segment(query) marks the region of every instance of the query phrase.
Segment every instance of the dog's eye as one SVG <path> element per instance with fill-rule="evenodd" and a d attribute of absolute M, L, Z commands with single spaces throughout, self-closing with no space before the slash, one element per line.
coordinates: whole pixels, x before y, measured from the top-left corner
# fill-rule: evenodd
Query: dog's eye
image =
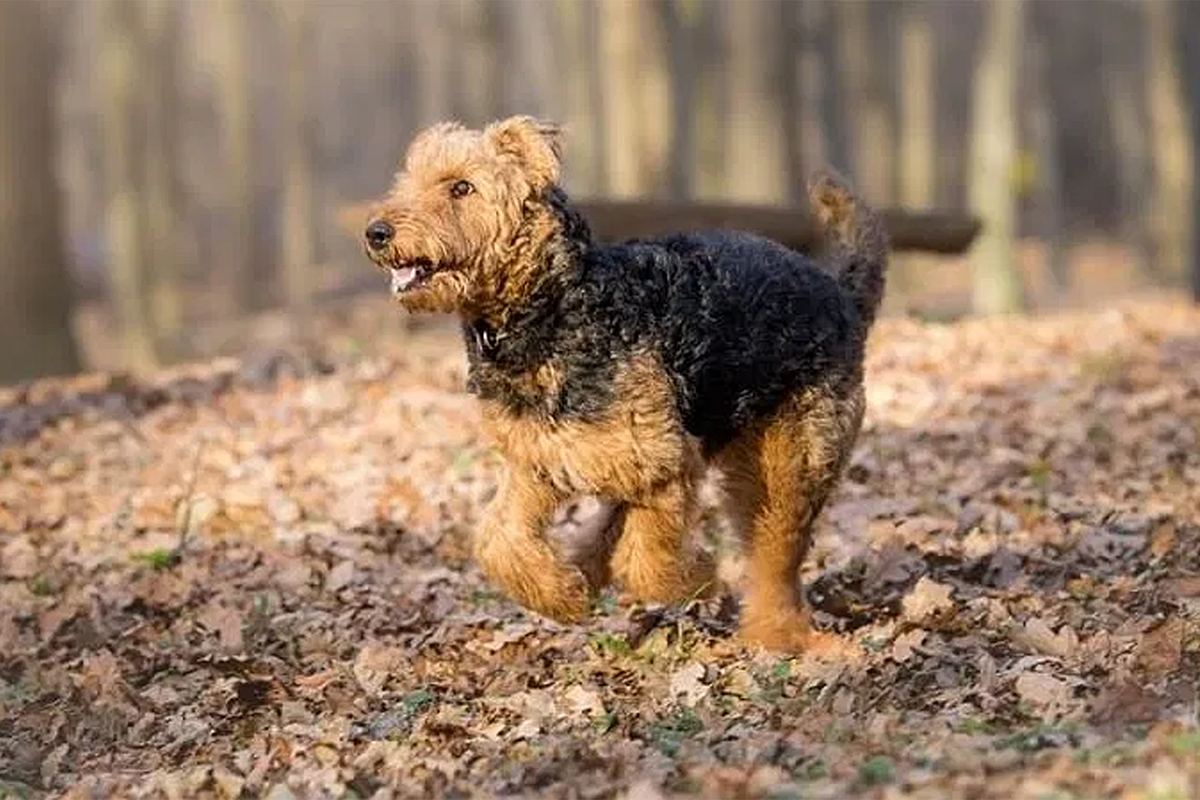
<path fill-rule="evenodd" d="M 465 180 L 459 180 L 452 185 L 450 191 L 451 197 L 457 199 L 465 196 L 473 192 L 474 188 L 472 184 Z"/>

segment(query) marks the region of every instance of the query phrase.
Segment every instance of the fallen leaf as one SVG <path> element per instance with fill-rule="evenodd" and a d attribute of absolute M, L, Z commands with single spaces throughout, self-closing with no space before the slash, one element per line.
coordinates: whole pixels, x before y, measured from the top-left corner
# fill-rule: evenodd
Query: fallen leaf
<path fill-rule="evenodd" d="M 502 649 L 507 645 L 517 643 L 535 631 L 535 625 L 528 623 L 512 623 L 501 628 L 494 632 L 491 638 L 482 644 L 483 649 L 489 652 L 494 653 Z"/>
<path fill-rule="evenodd" d="M 630 786 L 623 796 L 623 800 L 665 800 L 665 797 L 657 785 L 650 781 L 642 779 L 637 781 Z"/>
<path fill-rule="evenodd" d="M 401 650 L 373 640 L 362 647 L 356 657 L 352 667 L 352 673 L 361 688 L 369 695 L 378 695 L 392 673 L 404 663 L 404 654 Z"/>
<path fill-rule="evenodd" d="M 1027 672 L 1017 677 L 1015 684 L 1015 690 L 1022 700 L 1041 710 L 1065 705 L 1070 697 L 1070 688 L 1068 684 L 1049 674 L 1040 672 Z"/>
<path fill-rule="evenodd" d="M 1178 669 L 1182 656 L 1184 621 L 1179 617 L 1173 617 L 1144 634 L 1138 646 L 1136 657 L 1137 664 L 1152 679 L 1161 678 Z"/>
<path fill-rule="evenodd" d="M 682 695 L 683 702 L 689 706 L 695 705 L 708 695 L 710 687 L 702 682 L 706 672 L 704 665 L 694 662 L 675 671 L 670 677 L 670 690 L 672 697 L 678 698 Z"/>
<path fill-rule="evenodd" d="M 19 536 L 6 543 L 0 551 L 0 577 L 22 580 L 34 577 L 37 573 L 39 562 L 37 550 L 26 536 Z"/>
<path fill-rule="evenodd" d="M 217 633 L 220 649 L 224 652 L 230 654 L 240 653 L 244 649 L 243 630 L 243 617 L 238 610 L 225 605 L 213 605 L 206 608 L 198 617 L 198 621 L 206 628 Z"/>
<path fill-rule="evenodd" d="M 325 589 L 330 592 L 336 592 L 343 588 L 350 585 L 355 581 L 356 573 L 356 568 L 354 562 L 350 560 L 344 560 L 328 572 L 325 582 Z"/>
<path fill-rule="evenodd" d="M 1079 645 L 1078 637 L 1070 626 L 1063 625 L 1056 634 L 1044 620 L 1038 617 L 1032 617 L 1014 631 L 1012 637 L 1014 643 L 1025 649 L 1063 659 L 1069 658 L 1077 653 Z"/>
<path fill-rule="evenodd" d="M 948 585 L 938 583 L 927 576 L 922 576 L 901 602 L 903 618 L 912 623 L 919 624 L 929 621 L 954 608 L 955 604 L 952 598 L 953 589 Z"/>
<path fill-rule="evenodd" d="M 565 698 L 572 710 L 577 713 L 594 717 L 602 715 L 607 711 L 598 692 L 593 689 L 576 684 L 565 692 Z"/>
<path fill-rule="evenodd" d="M 1190 575 L 1173 578 L 1164 579 L 1159 585 L 1164 592 L 1176 599 L 1191 599 L 1200 598 L 1200 575 Z"/>
<path fill-rule="evenodd" d="M 748 669 L 738 667 L 726 672 L 724 682 L 724 692 L 737 697 L 748 698 L 756 696 L 762 689 Z"/>
<path fill-rule="evenodd" d="M 915 628 L 898 635 L 893 642 L 890 655 L 893 660 L 902 663 L 906 661 L 911 657 L 914 648 L 919 646 L 924 640 L 927 633 L 924 629 Z"/>

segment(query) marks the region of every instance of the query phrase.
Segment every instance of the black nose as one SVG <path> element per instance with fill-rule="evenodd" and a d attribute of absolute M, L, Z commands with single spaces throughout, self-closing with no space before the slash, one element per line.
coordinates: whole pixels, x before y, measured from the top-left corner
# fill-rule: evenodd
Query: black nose
<path fill-rule="evenodd" d="M 368 225 L 365 231 L 365 235 L 368 245 L 373 249 L 380 249 L 386 246 L 391 240 L 395 231 L 391 224 L 384 220 L 380 219 L 372 222 Z"/>

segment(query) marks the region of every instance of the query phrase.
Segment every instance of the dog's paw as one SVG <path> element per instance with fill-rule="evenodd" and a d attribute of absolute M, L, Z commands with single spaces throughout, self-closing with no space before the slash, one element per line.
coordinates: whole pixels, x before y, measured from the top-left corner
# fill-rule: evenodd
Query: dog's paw
<path fill-rule="evenodd" d="M 814 629 L 807 615 L 797 610 L 780 610 L 778 614 L 758 619 L 743 620 L 738 636 L 746 645 L 780 655 L 810 657 L 819 660 L 843 663 L 855 663 L 863 657 L 862 649 L 850 639 L 831 633 Z"/>

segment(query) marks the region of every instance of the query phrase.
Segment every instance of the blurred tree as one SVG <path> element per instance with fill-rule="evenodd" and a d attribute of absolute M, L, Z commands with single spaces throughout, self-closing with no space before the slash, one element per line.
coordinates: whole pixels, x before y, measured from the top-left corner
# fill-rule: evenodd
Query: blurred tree
<path fill-rule="evenodd" d="M 634 107 L 637 135 L 636 142 L 639 178 L 638 194 L 645 197 L 663 197 L 671 194 L 667 179 L 671 151 L 671 92 L 669 52 L 663 30 L 657 23 L 653 6 L 648 1 L 637 4 L 637 28 L 639 35 L 634 51 L 636 59 L 632 67 L 637 79 L 629 86 Z"/>
<path fill-rule="evenodd" d="M 499 86 L 505 72 L 500 63 L 501 43 L 501 16 L 504 8 L 491 0 L 457 0 L 460 40 L 471 42 L 471 46 L 461 50 L 453 60 L 459 81 L 456 91 L 455 116 L 467 119 L 474 124 L 482 124 L 501 115 L 502 98 Z"/>
<path fill-rule="evenodd" d="M 900 205 L 916 210 L 929 209 L 934 203 L 934 163 L 936 148 L 936 98 L 933 31 L 925 0 L 907 0 L 900 9 L 899 49 L 897 74 L 904 76 L 898 81 L 899 97 L 899 134 L 898 187 Z M 893 283 L 897 294 L 903 296 L 913 281 L 919 282 L 931 260 L 921 254 L 906 254 L 896 260 Z"/>
<path fill-rule="evenodd" d="M 1150 223 L 1153 257 L 1156 273 L 1169 275 L 1176 281 L 1184 277 L 1191 250 L 1193 205 L 1192 146 L 1180 77 L 1180 57 L 1176 53 L 1176 7 L 1174 3 L 1159 1 L 1142 3 L 1146 19 L 1146 56 L 1148 60 L 1150 126 L 1154 167 L 1154 180 L 1150 209 Z"/>
<path fill-rule="evenodd" d="M 677 198 L 690 198 L 694 191 L 696 148 L 695 99 L 696 91 L 696 41 L 697 27 L 701 20 L 702 0 L 655 0 L 654 6 L 660 28 L 668 49 L 670 86 L 671 144 L 668 160 L 667 184 L 671 195 Z"/>
<path fill-rule="evenodd" d="M 704 0 L 691 0 L 699 8 L 696 32 L 698 52 L 696 62 L 697 74 L 695 124 L 696 128 L 696 159 L 693 166 L 695 173 L 693 190 L 697 198 L 710 199 L 723 196 L 728 168 L 727 159 L 728 144 L 724 130 L 729 111 L 730 80 L 725 66 L 728 58 L 729 46 L 722 32 L 728 18 L 728 4 Z"/>
<path fill-rule="evenodd" d="M 457 58 L 450 40 L 451 31 L 448 26 L 451 9 L 446 3 L 423 0 L 409 0 L 407 11 L 413 23 L 405 26 L 405 43 L 415 57 L 414 64 L 417 79 L 415 111 L 415 122 L 418 127 L 430 125 L 447 118 L 451 103 L 451 77 L 449 67 L 450 60 Z M 503 5 L 503 0 L 497 0 L 501 5 L 500 14 L 506 18 L 511 10 Z"/>
<path fill-rule="evenodd" d="M 1109 117 L 1116 144 L 1115 153 L 1119 182 L 1117 199 L 1121 237 L 1133 252 L 1137 268 L 1153 276 L 1159 265 L 1152 256 L 1152 246 L 1148 238 L 1151 224 L 1146 201 L 1152 192 L 1153 172 L 1149 149 L 1149 132 L 1145 110 L 1145 76 L 1130 68 L 1118 57 L 1105 62 L 1101 75 L 1109 105 Z M 1101 36 L 1117 40 L 1120 34 L 1116 31 L 1101 29 Z"/>
<path fill-rule="evenodd" d="M 605 114 L 603 120 L 607 170 L 606 192 L 621 198 L 639 193 L 644 178 L 638 156 L 638 112 L 634 92 L 638 80 L 636 51 L 639 45 L 640 8 L 637 0 L 610 0 L 604 6 L 602 23 L 599 27 L 602 79 Z"/>
<path fill-rule="evenodd" d="M 1028 52 L 1030 78 L 1031 100 L 1027 105 L 1033 152 L 1034 173 L 1032 179 L 1037 188 L 1035 200 L 1035 233 L 1042 240 L 1051 293 L 1057 298 L 1064 296 L 1069 287 L 1070 279 L 1067 268 L 1062 215 L 1061 176 L 1058 154 L 1057 122 L 1050 99 L 1049 88 L 1050 81 L 1047 45 L 1042 37 L 1031 37 Z"/>
<path fill-rule="evenodd" d="M 800 107 L 807 109 L 800 121 L 801 164 L 811 170 L 829 164 L 832 139 L 826 114 L 827 108 L 826 96 L 832 75 L 823 73 L 827 65 L 821 46 L 822 41 L 831 38 L 829 21 L 832 16 L 832 8 L 828 0 L 805 0 L 800 3 L 788 3 L 797 10 L 793 38 L 784 38 L 779 47 L 785 51 L 793 51 L 792 65 L 796 76 Z M 792 185 L 803 184 L 806 176 L 802 171 L 792 176 Z"/>
<path fill-rule="evenodd" d="M 146 45 L 145 4 L 121 0 L 104 0 L 101 10 L 102 59 L 101 64 L 104 100 L 102 104 L 105 178 L 107 201 L 106 225 L 111 276 L 125 362 L 134 371 L 149 371 L 160 363 L 153 318 L 147 228 L 151 221 L 147 211 L 146 167 L 147 131 L 141 120 L 145 120 L 144 64 Z"/>
<path fill-rule="evenodd" d="M 146 146 L 133 156 L 144 159 L 145 191 L 140 194 L 143 203 L 146 267 L 150 300 L 150 315 L 157 354 L 167 359 L 177 355 L 182 342 L 182 255 L 187 249 L 178 245 L 184 234 L 181 176 L 179 168 L 180 116 L 179 89 L 180 5 L 173 0 L 145 0 L 145 36 L 139 73 L 144 96 Z"/>
<path fill-rule="evenodd" d="M 251 111 L 251 87 L 246 43 L 249 37 L 248 0 L 217 0 L 214 6 L 219 40 L 220 66 L 215 77 L 221 129 L 225 172 L 225 210 L 232 229 L 219 273 L 227 291 L 231 308 L 254 311 L 267 307 L 271 301 L 270 269 L 260 248 L 260 218 L 256 196 L 258 164 L 254 144 L 254 126 Z"/>
<path fill-rule="evenodd" d="M 531 3 L 520 0 L 499 0 L 503 43 L 509 56 L 509 66 L 501 71 L 503 88 L 504 106 L 511 113 L 522 113 L 558 118 L 562 111 L 555 95 L 562 86 L 558 71 L 564 66 L 555 51 L 562 40 L 553 34 L 556 26 L 558 7 L 552 3 Z"/>
<path fill-rule="evenodd" d="M 777 0 L 758 0 L 757 2 L 733 3 L 728 12 L 729 52 L 727 62 L 729 85 L 729 111 L 726 123 L 728 172 L 727 197 L 734 200 L 756 202 L 781 202 L 787 197 L 787 179 L 780 84 L 763 65 L 779 63 L 778 53 L 782 38 L 779 28 L 780 12 Z"/>
<path fill-rule="evenodd" d="M 829 166 L 849 176 L 851 167 L 849 151 L 851 146 L 845 115 L 846 110 L 838 81 L 842 43 L 840 20 L 836 0 L 823 0 L 819 26 L 814 33 L 815 39 L 813 43 L 818 59 L 817 72 L 819 83 L 819 117 L 825 134 L 825 157 Z"/>
<path fill-rule="evenodd" d="M 816 108 L 804 94 L 810 87 L 805 81 L 806 63 L 814 54 L 799 12 L 810 4 L 807 0 L 803 6 L 795 2 L 782 2 L 778 3 L 779 18 L 776 22 L 781 40 L 785 43 L 778 51 L 779 92 L 780 122 L 786 181 L 786 199 L 792 203 L 801 203 L 805 193 L 805 169 L 816 166 L 810 152 L 806 152 L 805 144 L 811 145 L 811 136 L 806 136 Z"/>
<path fill-rule="evenodd" d="M 6 121 L 0 137 L 0 280 L 5 288 L 0 294 L 0 382 L 6 383 L 49 375 L 69 374 L 78 370 L 81 364 L 71 328 L 71 284 L 64 243 L 65 231 L 56 166 L 58 140 L 53 102 L 56 73 L 55 47 L 51 37 L 44 3 L 0 1 L 0 117 Z"/>
<path fill-rule="evenodd" d="M 1022 0 L 988 0 L 980 56 L 976 68 L 976 83 L 973 110 L 969 190 L 971 210 L 982 218 L 983 229 L 972 252 L 974 277 L 973 308 L 978 313 L 1006 313 L 1020 310 L 1024 303 L 1018 271 L 1015 266 L 1016 204 L 1013 180 L 1017 158 L 1017 131 L 1016 78 L 1020 59 L 1024 10 Z"/>
<path fill-rule="evenodd" d="M 283 216 L 281 228 L 284 279 L 287 306 L 296 312 L 296 324 L 305 325 L 308 308 L 315 290 L 316 240 L 315 200 L 317 180 L 316 173 L 316 121 L 313 111 L 312 81 L 314 50 L 314 24 L 310 4 L 294 0 L 279 0 L 277 7 L 283 22 L 286 58 L 285 112 L 281 132 L 284 163 L 283 182 Z"/>
<path fill-rule="evenodd" d="M 557 71 L 568 134 L 567 146 L 571 154 L 564 166 L 564 180 L 572 192 L 582 195 L 596 195 L 602 193 L 605 181 L 604 170 L 605 147 L 604 142 L 602 81 L 598 55 L 599 41 L 597 4 L 591 0 L 556 0 L 556 17 L 558 34 L 566 54 L 566 63 Z"/>
<path fill-rule="evenodd" d="M 1181 1 L 1179 3 L 1179 18 L 1174 39 L 1175 53 L 1179 56 L 1187 100 L 1186 105 L 1189 116 L 1192 156 L 1192 184 L 1194 193 L 1191 208 L 1192 249 L 1189 258 L 1189 285 L 1192 298 L 1200 304 L 1200 49 L 1193 44 L 1200 36 L 1200 3 Z"/>
<path fill-rule="evenodd" d="M 848 170 L 865 197 L 879 205 L 892 204 L 894 197 L 894 134 L 885 78 L 893 73 L 892 65 L 882 65 L 881 53 L 873 44 L 873 12 L 888 13 L 887 2 L 880 5 L 869 0 L 839 3 L 841 38 L 841 72 L 844 81 L 842 92 L 848 110 L 847 116 L 854 121 L 855 138 Z"/>

